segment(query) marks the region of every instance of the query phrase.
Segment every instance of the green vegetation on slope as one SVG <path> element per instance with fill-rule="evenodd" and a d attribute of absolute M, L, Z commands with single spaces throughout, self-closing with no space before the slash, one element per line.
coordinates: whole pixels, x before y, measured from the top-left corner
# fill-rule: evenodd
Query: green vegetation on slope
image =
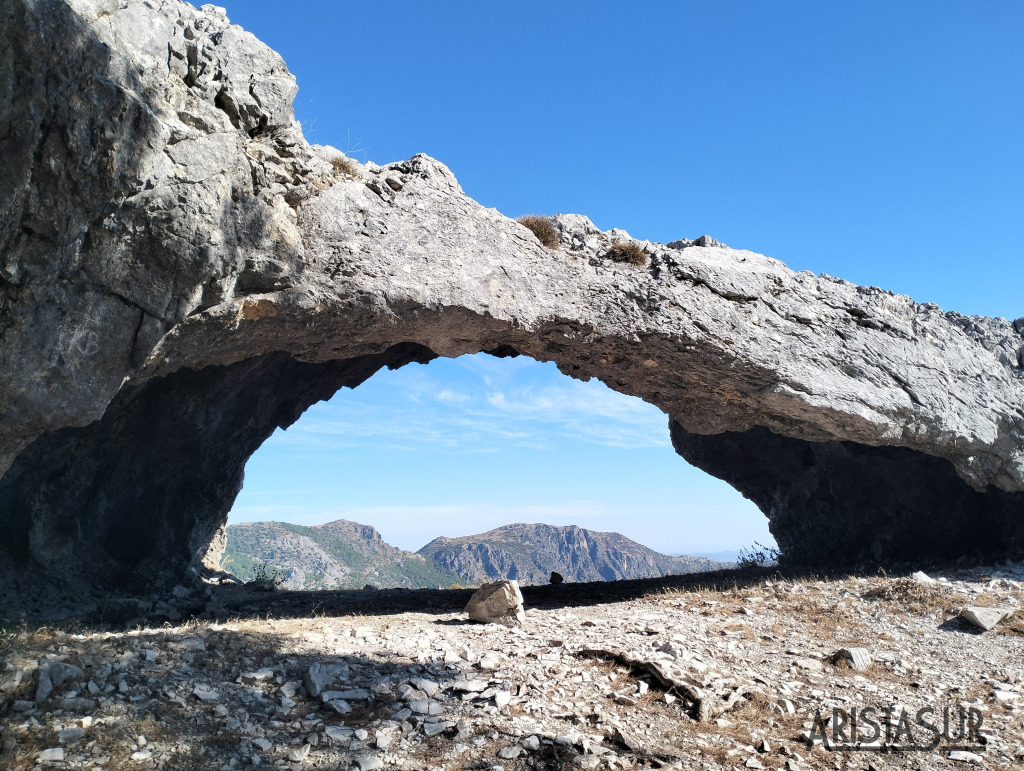
<path fill-rule="evenodd" d="M 718 569 L 725 566 L 713 560 L 662 555 L 617 533 L 602 533 L 573 526 L 557 527 L 540 524 L 513 524 L 477 535 L 454 538 L 439 537 L 415 554 L 387 544 L 373 527 L 343 520 L 312 527 L 276 522 L 248 523 L 228 528 L 223 568 L 243 580 L 251 580 L 260 566 L 267 565 L 284 573 L 286 588 L 303 589 L 361 588 L 368 584 L 381 588 L 474 585 L 503 578 L 517 579 L 524 584 L 547 583 L 551 571 L 558 571 L 570 582 L 641 578 Z"/>
<path fill-rule="evenodd" d="M 457 576 L 438 567 L 428 559 L 386 544 L 373 527 L 340 520 L 325 525 L 309 527 L 281 522 L 247 523 L 227 528 L 227 543 L 222 562 L 222 568 L 243 580 L 251 580 L 257 565 L 266 563 L 282 571 L 286 574 L 285 587 L 297 589 L 355 589 L 370 584 L 381 588 L 400 587 L 408 588 L 450 586 L 460 581 Z"/>

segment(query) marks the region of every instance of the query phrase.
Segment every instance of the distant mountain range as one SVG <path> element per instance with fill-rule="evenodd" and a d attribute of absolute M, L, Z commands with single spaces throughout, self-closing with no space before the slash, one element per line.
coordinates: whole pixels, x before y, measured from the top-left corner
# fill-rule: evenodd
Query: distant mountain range
<path fill-rule="evenodd" d="M 221 568 L 243 580 L 251 579 L 257 566 L 266 564 L 285 574 L 285 587 L 295 589 L 362 588 L 368 584 L 380 587 L 449 587 L 460 582 L 459 576 L 438 569 L 433 562 L 422 556 L 387 544 L 374 527 L 344 520 L 340 520 L 323 525 L 310 527 L 278 522 L 244 523 L 227 527 L 227 541 Z"/>
<path fill-rule="evenodd" d="M 482 534 L 453 538 L 438 537 L 417 552 L 431 559 L 438 567 L 457 574 L 466 581 L 478 583 L 503 577 L 519 580 L 523 584 L 547 583 L 552 571 L 557 571 L 568 581 L 577 582 L 655 577 L 717 569 L 721 564 L 706 559 L 667 556 L 656 552 L 617 533 L 594 532 L 575 526 L 560 527 L 541 524 L 524 524 L 519 523 L 498 528 Z"/>
<path fill-rule="evenodd" d="M 455 585 L 474 585 L 503 578 L 517 579 L 523 584 L 547 583 L 552 571 L 558 571 L 566 581 L 576 582 L 654 577 L 719 569 L 729 564 L 705 558 L 662 555 L 617 533 L 594 532 L 575 526 L 560 527 L 541 524 L 512 524 L 477 535 L 454 538 L 438 537 L 414 554 L 387 544 L 375 528 L 343 519 L 324 525 L 309 527 L 277 522 L 246 523 L 227 527 L 227 543 L 222 563 L 223 569 L 243 580 L 250 580 L 260 564 L 270 566 L 284 576 L 284 587 L 298 589 L 361 588 L 367 584 L 382 588 L 448 587 Z"/>

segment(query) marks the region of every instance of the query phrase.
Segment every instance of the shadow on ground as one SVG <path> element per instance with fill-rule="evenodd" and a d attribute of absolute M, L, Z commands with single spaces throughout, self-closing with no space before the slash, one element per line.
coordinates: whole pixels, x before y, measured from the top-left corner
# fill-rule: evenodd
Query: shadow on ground
<path fill-rule="evenodd" d="M 316 615 L 337 616 L 358 614 L 372 616 L 417 612 L 442 615 L 462 611 L 476 589 L 375 589 L 319 591 L 257 591 L 245 586 L 216 588 L 214 596 L 223 605 L 217 612 L 218 618 L 265 616 L 277 618 L 292 618 Z M 791 571 L 782 572 L 774 569 L 746 569 L 708 572 L 654 578 L 521 587 L 526 607 L 550 609 L 587 606 L 626 601 L 681 591 L 737 589 L 762 584 L 767 580 L 780 579 L 790 580 L 847 577 L 849 573 L 826 574 L 821 572 Z"/>
<path fill-rule="evenodd" d="M 0 630 L 41 624 L 88 629 L 116 629 L 152 627 L 192 620 L 217 621 L 257 617 L 283 619 L 349 615 L 382 616 L 412 612 L 442 615 L 461 612 L 476 589 L 384 589 L 293 591 L 267 590 L 226 580 L 180 599 L 170 598 L 171 610 L 164 603 L 148 601 L 128 594 L 85 598 L 79 607 L 59 607 L 44 603 L 21 603 L 21 608 L 0 609 Z M 526 608 L 552 609 L 594 606 L 680 592 L 736 590 L 762 585 L 767 581 L 844 580 L 858 572 L 747 567 L 653 578 L 521 587 Z M 891 578 L 908 575 L 921 566 L 907 566 L 883 574 Z"/>

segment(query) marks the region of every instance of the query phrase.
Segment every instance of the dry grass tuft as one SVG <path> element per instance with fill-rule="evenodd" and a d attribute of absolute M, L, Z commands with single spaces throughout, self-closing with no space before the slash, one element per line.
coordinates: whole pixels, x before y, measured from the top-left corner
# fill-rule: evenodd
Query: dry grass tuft
<path fill-rule="evenodd" d="M 12 752 L 0 751 L 0 766 L 11 771 L 29 771 L 34 768 L 39 768 L 36 762 L 37 755 L 46 749 L 59 746 L 57 729 L 52 725 L 33 726 L 26 732 L 18 736 L 16 748 Z"/>
<path fill-rule="evenodd" d="M 640 267 L 646 266 L 648 262 L 648 256 L 641 246 L 637 242 L 614 243 L 605 256 L 614 261 L 614 262 L 625 263 Z"/>
<path fill-rule="evenodd" d="M 877 662 L 873 661 L 867 668 L 859 670 L 854 669 L 851 661 L 846 658 L 837 658 L 829 660 L 829 664 L 833 667 L 837 674 L 852 675 L 858 675 L 868 677 L 879 673 L 881 669 Z"/>
<path fill-rule="evenodd" d="M 870 589 L 862 595 L 866 599 L 874 599 L 895 603 L 910 613 L 920 614 L 940 612 L 954 612 L 963 602 L 963 598 L 948 588 L 938 585 L 924 584 L 912 578 L 899 578 L 885 583 L 880 586 Z"/>
<path fill-rule="evenodd" d="M 715 737 L 716 741 L 713 743 L 699 748 L 701 756 L 706 760 L 708 764 L 715 764 L 720 767 L 729 767 L 731 764 L 735 764 L 736 754 L 729 754 L 732 747 L 728 746 L 724 743 L 725 740 L 719 737 Z"/>
<path fill-rule="evenodd" d="M 996 628 L 996 633 L 1000 634 L 1018 636 L 1024 636 L 1024 611 L 1018 610 L 1009 619 L 1005 621 Z"/>
<path fill-rule="evenodd" d="M 517 222 L 531 230 L 544 247 L 554 250 L 559 249 L 560 244 L 558 231 L 554 224 L 553 220 L 549 217 L 538 215 L 526 215 L 517 219 Z"/>
<path fill-rule="evenodd" d="M 777 735 L 794 735 L 799 732 L 803 718 L 798 714 L 790 715 L 782 713 L 774 699 L 758 690 L 739 701 L 733 709 L 722 716 L 733 724 L 716 729 L 719 741 L 724 740 L 731 743 L 733 748 L 755 743 L 755 732 L 770 727 L 770 733 Z M 711 757 L 721 758 L 716 762 L 724 764 L 727 768 L 737 766 L 737 755 L 728 755 L 728 746 L 718 745 L 722 748 L 718 752 L 702 749 L 702 753 Z M 769 768 L 779 767 L 785 759 L 780 755 L 770 754 L 757 756 Z"/>
<path fill-rule="evenodd" d="M 731 621 L 724 624 L 720 630 L 720 634 L 735 637 L 740 637 L 752 640 L 756 638 L 756 634 L 750 626 L 744 623 L 737 621 Z"/>
<path fill-rule="evenodd" d="M 0 656 L 3 656 L 14 648 L 18 633 L 13 627 L 4 626 L 0 626 Z"/>
<path fill-rule="evenodd" d="M 330 162 L 335 176 L 344 176 L 355 177 L 358 172 L 358 168 L 354 161 L 348 158 L 339 155 L 332 158 Z"/>
<path fill-rule="evenodd" d="M 1002 604 L 998 597 L 984 593 L 980 593 L 971 601 L 971 605 L 981 607 L 996 607 Z"/>

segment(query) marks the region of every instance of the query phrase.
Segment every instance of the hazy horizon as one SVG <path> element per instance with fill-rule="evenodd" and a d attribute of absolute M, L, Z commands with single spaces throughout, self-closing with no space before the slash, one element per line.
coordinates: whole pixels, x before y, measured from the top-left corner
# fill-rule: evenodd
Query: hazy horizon
<path fill-rule="evenodd" d="M 331 400 L 314 405 L 287 431 L 278 430 L 248 461 L 244 486 L 231 512 L 230 523 L 277 518 L 306 526 L 343 518 L 375 526 L 389 543 L 413 551 L 437 535 L 478 533 L 513 521 L 537 521 L 619 533 L 660 553 L 731 550 L 771 539 L 764 515 L 730 486 L 687 464 L 671 447 L 667 416 L 653 405 L 614 391 L 595 379 L 585 383 L 561 374 L 554 365 L 523 357 L 501 359 L 480 354 L 380 371 L 355 390 L 342 389 Z"/>
<path fill-rule="evenodd" d="M 442 533 L 434 536 L 417 548 L 397 547 L 412 552 L 417 552 L 438 538 L 454 539 L 485 534 L 506 527 L 517 525 L 533 526 L 538 525 L 549 525 L 555 527 L 568 527 L 575 526 L 593 533 L 625 535 L 615 530 L 601 530 L 572 523 L 556 525 L 546 522 L 511 521 L 488 529 L 451 535 Z M 307 527 L 321 527 L 340 521 L 350 522 L 354 524 L 372 526 L 380 532 L 379 528 L 369 523 L 342 517 L 323 522 L 313 524 L 299 523 L 281 519 L 257 520 L 249 520 L 229 522 L 228 527 L 246 524 L 273 524 L 296 525 Z M 710 552 L 664 552 L 646 544 L 642 545 L 666 556 L 678 556 L 701 557 L 726 561 L 733 559 L 740 549 L 752 545 L 752 543 L 733 549 L 723 549 Z M 393 546 L 398 546 L 382 534 L 383 541 Z M 774 539 L 770 542 L 774 546 Z"/>

